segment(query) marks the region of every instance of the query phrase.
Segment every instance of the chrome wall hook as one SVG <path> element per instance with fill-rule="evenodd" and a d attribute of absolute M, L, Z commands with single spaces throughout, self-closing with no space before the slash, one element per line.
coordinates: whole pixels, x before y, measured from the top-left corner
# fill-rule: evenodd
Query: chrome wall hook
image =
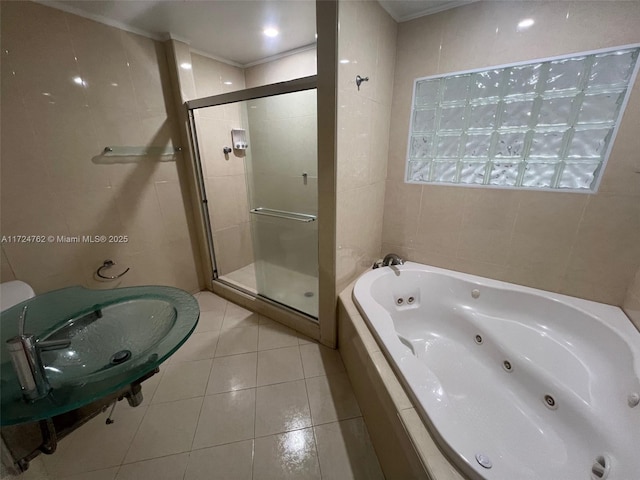
<path fill-rule="evenodd" d="M 367 82 L 369 81 L 369 77 L 362 77 L 359 75 L 357 75 L 356 78 L 356 84 L 359 92 L 362 82 Z"/>
<path fill-rule="evenodd" d="M 111 276 L 102 274 L 102 270 L 109 269 L 115 265 L 114 261 L 108 259 L 104 261 L 102 266 L 97 269 L 96 274 L 99 278 L 106 280 L 114 280 L 119 278 L 126 274 L 130 269 L 128 266 L 125 270 L 119 274 Z"/>

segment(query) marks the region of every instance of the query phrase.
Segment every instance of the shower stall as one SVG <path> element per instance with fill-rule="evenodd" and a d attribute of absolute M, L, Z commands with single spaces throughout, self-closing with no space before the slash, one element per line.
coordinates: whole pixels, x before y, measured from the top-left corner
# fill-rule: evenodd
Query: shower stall
<path fill-rule="evenodd" d="M 317 319 L 318 310 L 317 147 L 316 76 L 217 95 L 187 102 L 193 150 L 195 156 L 202 216 L 207 237 L 209 258 L 213 273 L 213 280 Z"/>

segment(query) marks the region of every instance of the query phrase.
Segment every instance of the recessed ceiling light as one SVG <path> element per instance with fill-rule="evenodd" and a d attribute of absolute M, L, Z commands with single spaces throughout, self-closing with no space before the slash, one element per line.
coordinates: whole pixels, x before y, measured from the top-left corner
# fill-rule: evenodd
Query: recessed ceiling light
<path fill-rule="evenodd" d="M 86 86 L 86 83 L 81 77 L 77 76 L 73 78 L 73 82 L 78 85 L 85 86 Z"/>
<path fill-rule="evenodd" d="M 222 82 L 226 85 L 232 85 L 232 82 L 230 81 L 229 81 Z"/>
<path fill-rule="evenodd" d="M 527 18 L 522 20 L 517 25 L 519 29 L 525 29 L 531 27 L 535 23 L 534 19 L 531 18 Z"/>
<path fill-rule="evenodd" d="M 341 59 L 339 62 L 342 64 L 346 64 L 350 63 L 350 60 L 346 59 Z"/>
<path fill-rule="evenodd" d="M 186 70 L 190 70 L 192 69 L 192 65 L 189 63 L 185 62 L 180 64 L 180 67 Z"/>
<path fill-rule="evenodd" d="M 279 33 L 279 32 L 276 28 L 272 27 L 268 27 L 263 30 L 264 35 L 265 35 L 272 38 L 277 36 Z"/>

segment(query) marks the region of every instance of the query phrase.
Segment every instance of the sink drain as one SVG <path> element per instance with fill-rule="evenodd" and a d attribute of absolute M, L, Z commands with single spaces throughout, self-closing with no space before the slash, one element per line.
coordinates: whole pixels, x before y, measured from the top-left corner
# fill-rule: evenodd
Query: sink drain
<path fill-rule="evenodd" d="M 308 291 L 304 293 L 304 296 L 307 297 L 312 297 L 314 296 L 314 292 L 310 291 Z"/>
<path fill-rule="evenodd" d="M 126 361 L 131 358 L 132 354 L 130 350 L 122 350 L 113 354 L 109 362 L 113 365 L 117 365 L 122 363 Z"/>
<path fill-rule="evenodd" d="M 553 396 L 546 394 L 543 399 L 545 406 L 550 409 L 554 410 L 558 408 L 558 406 Z"/>
<path fill-rule="evenodd" d="M 596 457 L 595 461 L 592 466 L 591 471 L 591 480 L 606 480 L 609 474 L 611 465 L 610 459 L 605 455 L 600 455 Z"/>

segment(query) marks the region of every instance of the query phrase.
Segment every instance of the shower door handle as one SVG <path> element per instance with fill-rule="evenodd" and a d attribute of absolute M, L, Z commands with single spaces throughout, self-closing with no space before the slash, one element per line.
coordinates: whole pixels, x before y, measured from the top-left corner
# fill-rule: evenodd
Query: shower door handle
<path fill-rule="evenodd" d="M 312 222 L 316 220 L 316 216 L 314 215 L 279 210 L 262 207 L 258 207 L 250 210 L 250 213 L 254 214 L 281 218 L 298 221 L 306 223 Z"/>

